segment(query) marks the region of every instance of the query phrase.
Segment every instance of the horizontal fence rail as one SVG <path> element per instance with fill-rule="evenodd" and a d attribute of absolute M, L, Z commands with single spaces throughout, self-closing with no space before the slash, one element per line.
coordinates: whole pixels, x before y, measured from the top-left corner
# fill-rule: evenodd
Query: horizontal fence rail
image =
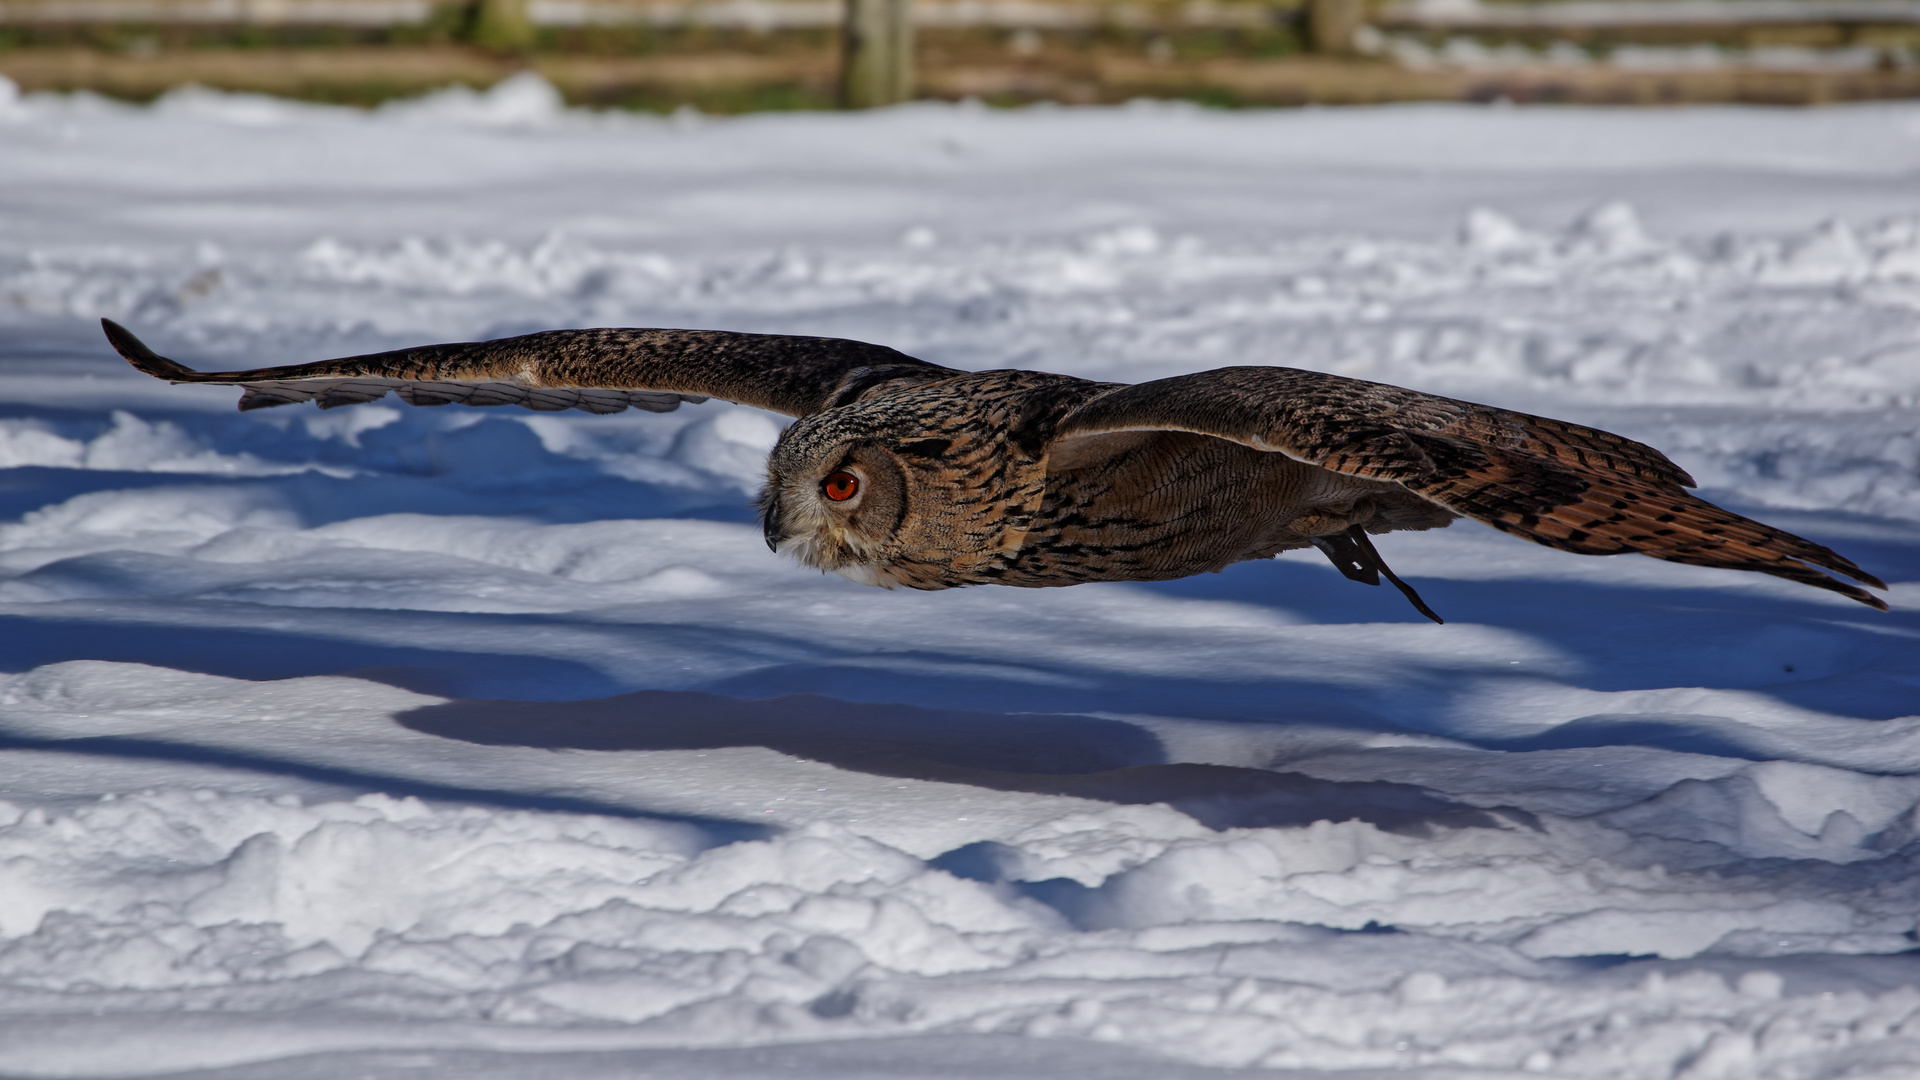
<path fill-rule="evenodd" d="M 1543 2 L 1488 2 L 1484 0 L 1392 0 L 1367 10 L 1363 21 L 1383 29 L 1445 33 L 1584 33 L 1784 26 L 1920 26 L 1920 0 L 1547 0 Z M 440 11 L 470 6 L 457 0 L 0 0 L 0 25 L 110 24 L 395 27 L 426 24 Z M 914 0 L 912 24 L 925 28 L 988 28 L 1073 31 L 1112 27 L 1128 29 L 1263 29 L 1295 20 L 1313 0 L 1190 0 L 1184 3 L 1099 2 L 1095 0 Z M 845 0 L 525 0 L 528 21 L 542 27 L 736 28 L 763 32 L 840 27 L 845 20 Z"/>
<path fill-rule="evenodd" d="M 429 21 L 438 7 L 461 7 L 424 0 L 0 0 L 0 25 L 100 23 L 145 24 L 335 25 L 362 27 L 415 25 Z M 1072 30 L 1109 26 L 1144 29 L 1169 27 L 1253 29 L 1272 26 L 1297 16 L 1301 3 L 1240 3 L 1199 0 L 1182 4 L 1055 2 L 1048 0 L 915 0 L 912 21 L 919 27 Z M 534 25 L 552 27 L 630 26 L 739 28 L 762 31 L 840 27 L 845 17 L 844 0 L 700 0 L 673 2 L 638 0 L 527 0 L 527 16 Z"/>
<path fill-rule="evenodd" d="M 1535 3 L 1490 3 L 1479 0 L 1400 0 L 1384 5 L 1373 19 L 1377 22 L 1437 29 L 1476 30 L 1720 26 L 1838 23 L 1845 24 L 1920 23 L 1920 0 L 1563 0 Z"/>
<path fill-rule="evenodd" d="M 152 24 L 331 25 L 362 27 L 410 25 L 427 22 L 436 7 L 430 0 L 0 0 L 0 24 L 30 25 L 35 24 L 96 23 Z"/>

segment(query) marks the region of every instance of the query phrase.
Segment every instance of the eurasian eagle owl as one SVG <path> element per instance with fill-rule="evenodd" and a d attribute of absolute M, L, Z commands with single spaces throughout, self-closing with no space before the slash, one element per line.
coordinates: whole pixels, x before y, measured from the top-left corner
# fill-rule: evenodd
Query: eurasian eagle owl
<path fill-rule="evenodd" d="M 444 344 L 286 367 L 216 373 L 195 372 L 154 353 L 122 327 L 102 320 L 111 343 L 137 369 L 172 382 L 244 385 L 241 410 L 313 400 L 321 409 L 375 400 L 391 392 L 410 405 L 470 404 L 612 412 L 631 406 L 661 412 L 714 397 L 796 416 L 771 453 L 760 508 L 768 546 L 865 584 L 931 589 L 990 583 L 1030 587 L 1173 579 L 1313 545 L 1349 578 L 1376 584 L 1383 573 L 1427 616 L 1439 620 L 1381 561 L 1368 534 L 1443 527 L 1461 515 L 1546 546 L 1589 555 L 1638 552 L 1674 562 L 1757 571 L 1833 591 L 1884 611 L 1882 600 L 1822 569 L 1883 590 L 1881 581 L 1829 549 L 1722 509 L 1685 492 L 1694 480 L 1657 450 L 1605 431 L 1351 378 L 1278 367 L 1230 367 L 1130 385 L 1024 370 L 965 372 L 923 362 L 886 347 L 838 339 L 662 329 L 559 330 L 478 343 Z"/>

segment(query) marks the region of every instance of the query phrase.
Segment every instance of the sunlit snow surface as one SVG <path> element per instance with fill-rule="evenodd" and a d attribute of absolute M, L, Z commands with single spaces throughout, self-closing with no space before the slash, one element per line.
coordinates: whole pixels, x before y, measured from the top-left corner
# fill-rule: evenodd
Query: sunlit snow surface
<path fill-rule="evenodd" d="M 1920 1067 L 1920 142 L 1920 106 L 1635 112 L 1436 107 L 1219 114 L 1163 105 L 1089 111 L 918 106 L 872 114 L 659 119 L 563 112 L 538 82 L 362 113 L 187 91 L 147 108 L 0 93 L 0 964 L 0 1072 L 9 1076 L 1190 1077 L 1237 1069 L 1462 1077 L 1901 1078 Z M 571 325 L 691 326 L 856 336 L 960 367 L 1026 366 L 1127 381 L 1244 362 L 1334 370 L 1596 424 L 1654 443 L 1695 474 L 1708 497 L 1834 546 L 1893 583 L 1891 615 L 1771 578 L 1537 549 L 1474 525 L 1381 539 L 1382 552 L 1450 622 L 1441 628 L 1305 553 L 1180 583 L 914 594 L 872 591 L 769 556 L 747 505 L 778 418 L 721 404 L 602 418 L 397 405 L 235 413 L 233 390 L 168 387 L 127 370 L 96 331 L 104 314 L 193 365 L 230 368 Z"/>

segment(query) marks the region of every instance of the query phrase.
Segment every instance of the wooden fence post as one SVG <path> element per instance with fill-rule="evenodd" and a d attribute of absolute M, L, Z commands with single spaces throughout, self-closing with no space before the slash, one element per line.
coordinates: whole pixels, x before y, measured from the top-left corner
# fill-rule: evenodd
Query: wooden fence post
<path fill-rule="evenodd" d="M 1356 34 L 1365 21 L 1365 0 L 1308 0 L 1306 12 L 1309 44 L 1312 52 L 1331 55 L 1341 55 L 1354 53 Z"/>
<path fill-rule="evenodd" d="M 514 52 L 530 50 L 534 40 L 534 28 L 528 15 L 527 0 L 478 0 L 471 31 L 471 37 L 474 43 L 486 48 Z"/>
<path fill-rule="evenodd" d="M 888 105 L 911 99 L 914 90 L 912 0 L 847 0 L 842 38 L 841 104 L 848 109 Z"/>

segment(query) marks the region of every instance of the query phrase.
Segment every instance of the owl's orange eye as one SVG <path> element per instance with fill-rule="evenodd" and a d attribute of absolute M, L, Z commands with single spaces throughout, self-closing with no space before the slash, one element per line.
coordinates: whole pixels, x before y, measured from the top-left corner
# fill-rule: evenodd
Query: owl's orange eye
<path fill-rule="evenodd" d="M 822 491 L 830 501 L 844 501 L 853 497 L 858 492 L 859 482 L 858 477 L 846 472 L 836 472 L 826 477 L 822 484 Z"/>

